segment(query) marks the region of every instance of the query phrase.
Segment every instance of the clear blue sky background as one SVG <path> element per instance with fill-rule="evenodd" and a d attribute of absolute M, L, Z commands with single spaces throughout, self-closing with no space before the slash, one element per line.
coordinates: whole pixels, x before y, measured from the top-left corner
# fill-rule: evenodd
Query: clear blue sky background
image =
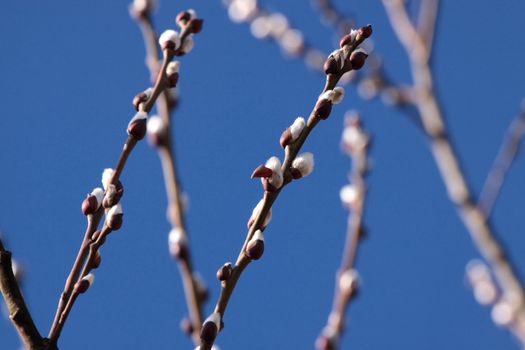
<path fill-rule="evenodd" d="M 317 164 L 313 175 L 286 188 L 274 207 L 274 218 L 267 231 L 265 257 L 247 269 L 231 301 L 218 343 L 224 349 L 310 349 L 330 310 L 335 270 L 339 263 L 348 215 L 337 198 L 350 164 L 338 148 L 345 110 L 359 108 L 374 139 L 366 221 L 370 234 L 359 250 L 358 268 L 364 281 L 361 295 L 350 308 L 343 348 L 359 350 L 396 349 L 518 349 L 509 333 L 492 325 L 489 309 L 478 306 L 464 282 L 464 264 L 478 256 L 447 198 L 424 138 L 406 118 L 378 102 L 362 102 L 351 86 L 342 104 L 315 131 L 303 149 L 315 153 Z M 86 193 L 99 184 L 102 168 L 114 166 L 125 137 L 125 128 L 132 114 L 131 98 L 148 85 L 142 38 L 136 24 L 129 18 L 126 1 L 4 1 L 0 15 L 0 89 L 3 108 L 0 120 L 0 225 L 15 256 L 26 268 L 25 294 L 37 325 L 47 334 L 62 286 L 78 249 L 86 225 L 79 206 Z M 182 102 L 175 116 L 175 138 L 183 185 L 190 198 L 188 221 L 196 266 L 211 287 L 211 298 L 206 308 L 209 313 L 220 291 L 214 273 L 221 264 L 235 258 L 245 235 L 245 223 L 262 192 L 259 183 L 248 178 L 253 168 L 273 155 L 282 155 L 278 142 L 281 131 L 299 115 L 308 115 L 323 84 L 323 77 L 308 70 L 300 61 L 284 59 L 276 45 L 252 39 L 247 25 L 231 24 L 220 1 L 162 1 L 156 18 L 159 29 L 174 27 L 173 18 L 179 10 L 192 6 L 205 20 L 204 30 L 196 39 L 194 51 L 182 59 L 180 85 Z M 168 256 L 165 196 L 158 158 L 145 142 L 137 147 L 123 173 L 125 218 L 123 228 L 112 236 L 103 249 L 103 262 L 93 288 L 77 302 L 60 340 L 61 349 L 191 349 L 190 341 L 179 331 L 179 321 L 186 311 L 177 268 Z M 439 22 L 434 63 L 438 92 L 468 177 L 478 194 L 507 126 L 517 112 L 524 90 L 525 5 L 519 0 L 496 1 L 444 1 Z M 523 218 L 525 206 L 525 158 L 520 158 L 514 165 L 494 214 L 494 223 L 521 273 L 525 272 Z M 405 83 L 410 81 L 406 57 L 390 29 L 380 1 L 340 1 L 341 9 L 357 14 L 358 24 L 373 23 L 376 50 L 384 56 L 390 74 Z M 286 14 L 303 31 L 311 43 L 329 53 L 338 39 L 320 21 L 308 1 L 272 1 L 263 1 L 263 5 Z M 18 349 L 18 337 L 6 319 L 0 319 L 0 349 Z"/>

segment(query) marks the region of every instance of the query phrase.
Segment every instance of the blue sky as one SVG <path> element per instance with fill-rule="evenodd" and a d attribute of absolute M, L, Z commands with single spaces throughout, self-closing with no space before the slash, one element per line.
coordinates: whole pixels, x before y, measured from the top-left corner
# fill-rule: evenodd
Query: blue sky
<path fill-rule="evenodd" d="M 273 219 L 266 232 L 266 255 L 245 272 L 231 301 L 218 342 L 222 349 L 311 349 L 330 309 L 335 271 L 341 255 L 347 215 L 337 196 L 351 164 L 338 148 L 345 110 L 359 109 L 374 140 L 371 156 L 373 163 L 365 221 L 370 233 L 360 248 L 357 266 L 363 280 L 362 292 L 349 311 L 343 349 L 518 349 L 509 333 L 492 325 L 489 309 L 478 306 L 464 280 L 465 264 L 478 255 L 447 197 L 423 136 L 404 116 L 376 101 L 362 101 L 351 86 L 343 102 L 335 107 L 329 120 L 320 124 L 302 149 L 315 153 L 316 167 L 312 175 L 286 188 L 275 205 Z M 38 327 L 47 334 L 63 283 L 76 254 L 86 224 L 79 207 L 86 193 L 99 184 L 102 169 L 114 166 L 125 137 L 125 127 L 132 114 L 131 98 L 148 86 L 142 38 L 123 1 L 6 2 L 0 15 L 0 87 L 3 103 L 0 145 L 1 183 L 0 226 L 15 257 L 26 267 L 25 295 Z M 307 69 L 300 61 L 286 59 L 275 44 L 253 39 L 246 24 L 232 24 L 220 2 L 162 1 L 155 17 L 159 30 L 175 27 L 173 19 L 180 9 L 195 8 L 206 21 L 191 54 L 182 58 L 180 81 L 181 104 L 173 123 L 182 184 L 190 199 L 188 223 L 196 266 L 212 290 L 206 311 L 210 312 L 220 289 L 214 273 L 222 263 L 235 259 L 244 239 L 246 221 L 261 195 L 260 183 L 249 179 L 252 170 L 272 155 L 282 156 L 278 141 L 281 131 L 298 116 L 309 114 L 325 78 Z M 61 349 L 191 349 L 191 343 L 179 330 L 179 321 L 186 311 L 177 268 L 168 255 L 163 184 L 157 154 L 144 142 L 133 153 L 122 177 L 125 187 L 123 228 L 111 237 L 102 250 L 103 262 L 93 288 L 77 302 L 60 340 Z M 438 93 L 466 173 L 478 194 L 507 127 L 515 116 L 524 93 L 525 27 L 522 17 L 525 5 L 519 0 L 443 2 L 433 62 Z M 522 156 L 514 164 L 492 219 L 521 274 L 525 270 L 523 225 L 525 160 Z M 405 54 L 391 31 L 380 1 L 337 2 L 346 12 L 355 14 L 359 24 L 373 23 L 375 48 L 384 58 L 388 73 L 400 82 L 411 82 Z M 328 53 L 335 48 L 337 37 L 322 23 L 308 1 L 262 1 L 263 6 L 285 13 L 313 44 Z M 1 349 L 18 349 L 18 337 L 6 319 L 0 320 Z"/>

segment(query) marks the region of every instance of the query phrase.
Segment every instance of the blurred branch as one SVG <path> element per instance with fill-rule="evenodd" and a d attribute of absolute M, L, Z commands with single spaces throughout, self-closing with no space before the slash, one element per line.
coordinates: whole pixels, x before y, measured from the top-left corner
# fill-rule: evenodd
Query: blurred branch
<path fill-rule="evenodd" d="M 331 26 L 335 29 L 337 34 L 342 35 L 349 33 L 355 24 L 354 20 L 348 16 L 343 15 L 339 9 L 337 9 L 331 0 L 312 0 L 312 2 L 318 9 L 321 15 L 322 20 Z"/>
<path fill-rule="evenodd" d="M 200 342 L 200 331 L 203 319 L 202 314 L 202 307 L 203 299 L 199 292 L 198 280 L 195 279 L 190 249 L 184 217 L 184 209 L 182 195 L 178 179 L 176 162 L 172 144 L 171 123 L 172 113 L 176 103 L 176 98 L 166 89 L 159 97 L 156 105 L 161 121 L 162 128 L 155 133 L 154 138 L 150 138 L 152 145 L 157 148 L 162 167 L 168 202 L 168 219 L 172 227 L 172 231 L 179 234 L 178 241 L 184 244 L 171 253 L 176 259 L 184 289 L 185 296 L 190 318 L 191 326 L 188 330 L 195 344 Z M 159 70 L 158 61 L 157 37 L 149 10 L 139 16 L 134 16 L 142 32 L 146 49 L 146 63 L 152 77 Z"/>
<path fill-rule="evenodd" d="M 373 33 L 370 25 L 359 29 L 352 35 L 345 36 L 341 41 L 341 48 L 329 56 L 326 61 L 325 66 L 330 66 L 330 73 L 327 73 L 324 87 L 306 123 L 302 120 L 300 128 L 295 128 L 296 122 L 282 134 L 280 142 L 285 151 L 285 156 L 282 166 L 277 157 L 270 158 L 265 166 L 258 167 L 251 176 L 261 177 L 265 191 L 263 197 L 255 209 L 248 223 L 249 230 L 244 243 L 235 264 L 228 273 L 226 278 L 222 279 L 219 271 L 218 276 L 221 281 L 221 292 L 212 315 L 204 322 L 201 332 L 201 344 L 199 350 L 210 350 L 214 343 L 216 335 L 222 328 L 224 315 L 231 296 L 242 273 L 252 260 L 256 260 L 260 258 L 264 249 L 264 239 L 262 234 L 271 216 L 271 208 L 283 188 L 293 180 L 309 174 L 313 166 L 313 159 L 310 153 L 308 162 L 305 155 L 297 155 L 310 133 L 320 121 L 329 118 L 333 103 L 339 103 L 342 99 L 344 90 L 336 86 L 342 75 L 352 70 L 360 69 L 364 64 L 367 55 L 357 47 Z"/>
<path fill-rule="evenodd" d="M 366 195 L 366 188 L 365 177 L 368 170 L 368 162 L 367 157 L 369 142 L 369 136 L 364 132 L 358 115 L 352 116 L 346 118 L 342 142 L 343 148 L 352 160 L 352 168 L 349 178 L 350 184 L 344 186 L 341 191 L 341 199 L 344 205 L 348 208 L 349 212 L 345 246 L 341 263 L 336 275 L 336 282 L 332 309 L 329 315 L 327 323 L 316 342 L 317 350 L 334 350 L 338 348 L 339 341 L 344 331 L 344 319 L 347 307 L 357 294 L 359 286 L 358 274 L 355 268 L 355 261 L 360 240 L 363 236 L 364 230 L 363 223 L 363 213 Z"/>
<path fill-rule="evenodd" d="M 513 310 L 513 323 L 511 329 L 518 339 L 525 345 L 525 322 L 524 295 L 522 286 L 503 248 L 497 239 L 493 229 L 482 211 L 477 207 L 460 166 L 459 160 L 447 134 L 440 106 L 433 91 L 432 74 L 428 65 L 429 51 L 424 42 L 409 18 L 404 2 L 400 0 L 382 0 L 394 31 L 405 48 L 410 61 L 415 91 L 413 102 L 420 115 L 423 128 L 430 143 L 432 153 L 442 177 L 450 199 L 457 209 L 459 215 L 468 230 L 473 241 L 478 250 L 488 263 L 503 291 L 507 299 L 511 302 Z"/>
<path fill-rule="evenodd" d="M 7 307 L 10 319 L 18 333 L 26 349 L 31 350 L 43 350 L 47 348 L 48 340 L 42 337 L 33 321 L 13 272 L 11 253 L 6 250 L 0 239 L 0 289 Z M 51 346 L 50 350 L 57 349 Z"/>
<path fill-rule="evenodd" d="M 520 112 L 510 125 L 504 138 L 502 144 L 486 180 L 477 205 L 487 218 L 491 215 L 492 209 L 498 197 L 508 171 L 519 151 L 522 140 L 525 134 L 525 103 Z"/>

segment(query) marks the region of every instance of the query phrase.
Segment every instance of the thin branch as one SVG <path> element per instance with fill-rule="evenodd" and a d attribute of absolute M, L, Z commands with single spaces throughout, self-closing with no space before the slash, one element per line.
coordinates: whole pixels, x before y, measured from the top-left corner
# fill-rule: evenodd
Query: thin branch
<path fill-rule="evenodd" d="M 185 247 L 185 253 L 178 257 L 177 262 L 183 286 L 191 324 L 191 335 L 195 345 L 200 342 L 200 331 L 203 319 L 202 310 L 202 299 L 199 295 L 199 289 L 195 278 L 188 240 L 187 230 L 185 225 L 182 195 L 178 179 L 176 161 L 172 143 L 173 143 L 170 131 L 173 108 L 175 104 L 172 96 L 168 91 L 164 91 L 159 97 L 156 104 L 158 113 L 163 122 L 165 131 L 162 142 L 157 145 L 158 154 L 161 162 L 168 203 L 168 218 L 173 229 L 179 229 L 182 240 L 186 242 Z M 146 49 L 146 64 L 152 76 L 159 70 L 158 63 L 157 36 L 149 12 L 142 16 L 135 17 L 142 32 Z"/>
<path fill-rule="evenodd" d="M 449 198 L 455 206 L 475 245 L 480 253 L 485 259 L 491 268 L 506 297 L 512 301 L 514 321 L 511 330 L 521 342 L 525 346 L 525 312 L 524 303 L 525 299 L 522 285 L 494 231 L 483 212 L 477 207 L 460 166 L 459 160 L 446 132 L 444 121 L 440 106 L 433 92 L 432 74 L 428 62 L 428 51 L 412 23 L 402 0 L 382 0 L 394 30 L 409 56 L 414 82 L 414 88 L 417 92 L 416 98 L 413 102 L 421 117 L 422 124 L 431 146 L 431 150 L 448 193 Z"/>
<path fill-rule="evenodd" d="M 0 289 L 7 307 L 10 319 L 18 333 L 26 349 L 31 350 L 44 350 L 47 346 L 47 339 L 42 337 L 33 321 L 13 272 L 12 265 L 11 253 L 5 249 L 0 239 Z"/>
<path fill-rule="evenodd" d="M 421 5 L 420 3 L 417 31 L 422 39 L 424 43 L 429 54 L 430 55 L 433 47 L 437 17 L 439 10 L 440 5 L 439 0 L 421 0 Z"/>
<path fill-rule="evenodd" d="M 349 211 L 346 240 L 340 267 L 336 274 L 336 282 L 332 309 L 329 315 L 327 323 L 316 342 L 317 350 L 336 350 L 344 330 L 344 319 L 347 308 L 358 292 L 358 275 L 355 269 L 355 263 L 358 247 L 363 234 L 363 213 L 366 196 L 366 187 L 365 178 L 368 168 L 367 156 L 369 141 L 369 136 L 361 129 L 359 117 L 357 116 L 346 120 L 347 125 L 344 130 L 342 143 L 345 151 L 352 158 L 352 169 L 349 177 L 350 185 L 346 185 L 341 191 L 341 199 Z"/>
<path fill-rule="evenodd" d="M 339 9 L 337 9 L 331 0 L 313 0 L 312 2 L 318 9 L 323 20 L 324 21 L 335 29 L 338 35 L 344 35 L 350 32 L 353 27 L 355 23 L 354 19 L 344 15 L 342 13 Z"/>
<path fill-rule="evenodd" d="M 525 104 L 518 115 L 510 125 L 504 138 L 502 144 L 486 180 L 477 205 L 487 218 L 491 215 L 492 209 L 498 197 L 508 171 L 513 162 L 518 154 L 522 140 L 525 134 Z"/>
<path fill-rule="evenodd" d="M 252 260 L 247 253 L 248 246 L 257 231 L 264 231 L 269 213 L 273 204 L 278 197 L 282 189 L 293 180 L 293 173 L 292 164 L 310 133 L 321 120 L 327 118 L 331 109 L 332 102 L 329 102 L 330 109 L 327 115 L 321 116 L 320 107 L 319 103 L 328 101 L 320 98 L 315 106 L 299 136 L 292 142 L 286 145 L 285 150 L 285 156 L 282 167 L 279 169 L 283 177 L 283 182 L 281 186 L 270 190 L 267 187 L 260 203 L 262 203 L 260 209 L 256 212 L 252 222 L 249 225 L 249 230 L 238 257 L 229 277 L 221 282 L 221 291 L 212 316 L 218 315 L 221 323 L 222 321 L 229 301 L 240 277 L 242 273 Z M 352 69 L 352 55 L 356 49 L 371 33 L 371 26 L 360 29 L 359 34 L 340 49 L 341 59 L 343 66 L 337 74 L 327 74 L 325 84 L 320 95 L 321 96 L 328 91 L 334 89 L 339 81 L 341 76 Z M 206 323 L 211 321 L 205 321 L 201 334 L 200 350 L 210 350 L 214 343 L 216 332 L 222 328 L 216 325 L 215 333 L 210 337 L 205 334 L 206 328 Z M 328 59 L 332 59 L 331 55 Z"/>

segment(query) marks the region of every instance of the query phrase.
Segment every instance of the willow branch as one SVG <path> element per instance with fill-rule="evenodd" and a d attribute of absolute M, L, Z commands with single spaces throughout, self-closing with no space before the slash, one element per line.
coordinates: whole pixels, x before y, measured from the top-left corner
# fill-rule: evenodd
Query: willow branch
<path fill-rule="evenodd" d="M 405 48 L 410 61 L 416 94 L 413 102 L 420 115 L 423 127 L 430 144 L 431 150 L 448 193 L 449 198 L 455 206 L 475 245 L 478 250 L 488 263 L 505 295 L 512 300 L 514 315 L 512 331 L 525 346 L 525 322 L 524 295 L 523 288 L 511 263 L 483 211 L 479 209 L 474 200 L 462 170 L 456 153 L 447 134 L 440 106 L 433 92 L 432 76 L 428 62 L 428 51 L 419 35 L 411 22 L 403 1 L 399 0 L 383 0 L 388 15 L 394 31 Z"/>
<path fill-rule="evenodd" d="M 293 179 L 292 170 L 292 164 L 311 132 L 319 122 L 321 120 L 318 108 L 318 104 L 316 104 L 299 136 L 292 142 L 285 147 L 285 155 L 281 170 L 283 177 L 283 182 L 281 186 L 270 191 L 266 189 L 261 201 L 262 205 L 249 226 L 249 229 L 237 259 L 229 277 L 221 282 L 221 291 L 214 309 L 214 315 L 218 315 L 222 321 L 232 294 L 243 272 L 252 260 L 246 253 L 248 244 L 254 236 L 257 231 L 264 231 L 267 217 L 274 203 L 284 187 L 290 183 Z M 352 70 L 351 56 L 359 45 L 371 34 L 371 25 L 365 28 L 361 28 L 361 34 L 340 49 L 341 59 L 343 66 L 337 74 L 327 74 L 325 83 L 320 95 L 321 97 L 326 92 L 335 88 L 341 77 L 345 73 Z M 200 350 L 210 350 L 213 345 L 216 333 L 211 337 L 205 337 L 204 332 L 207 326 L 204 326 L 201 332 L 201 337 Z M 367 35 L 362 34 L 363 30 L 367 31 Z M 322 118 L 326 119 L 330 112 Z M 217 327 L 218 332 L 221 328 Z"/>
<path fill-rule="evenodd" d="M 487 218 L 491 215 L 492 209 L 500 193 L 501 188 L 504 182 L 509 169 L 518 154 L 522 140 L 525 134 L 525 104 L 518 115 L 510 125 L 504 138 L 502 144 L 485 182 L 478 204 L 479 208 Z"/>
<path fill-rule="evenodd" d="M 47 340 L 41 336 L 35 324 L 27 307 L 13 272 L 12 265 L 11 253 L 5 249 L 0 239 L 0 290 L 6 304 L 10 319 L 18 333 L 20 338 L 26 349 L 31 350 L 42 350 L 46 348 L 47 344 Z"/>
<path fill-rule="evenodd" d="M 366 196 L 366 190 L 365 176 L 368 169 L 367 152 L 368 154 L 369 137 L 360 127 L 359 117 L 347 121 L 344 133 L 352 137 L 346 137 L 343 133 L 343 147 L 352 160 L 352 169 L 349 177 L 350 185 L 346 185 L 341 192 L 341 199 L 349 211 L 346 237 L 346 241 L 340 266 L 336 274 L 336 281 L 332 308 L 327 323 L 316 342 L 317 350 L 337 349 L 344 330 L 344 319 L 347 308 L 358 292 L 358 275 L 355 269 L 355 263 L 360 240 L 364 232 L 363 223 L 363 213 Z"/>
<path fill-rule="evenodd" d="M 331 0 L 313 0 L 313 2 L 318 9 L 323 20 L 335 29 L 338 35 L 343 35 L 349 33 L 352 28 L 353 28 L 355 21 L 351 18 L 342 14 L 342 12 L 338 9 L 335 6 Z"/>
<path fill-rule="evenodd" d="M 417 26 L 417 31 L 422 40 L 425 45 L 428 52 L 431 53 L 433 46 L 435 31 L 437 16 L 439 9 L 440 4 L 438 0 L 421 0 L 421 4 L 420 4 L 418 21 Z"/>
<path fill-rule="evenodd" d="M 166 90 L 159 97 L 156 104 L 158 113 L 164 124 L 167 131 L 164 135 L 163 142 L 157 146 L 158 153 L 161 163 L 168 203 L 168 220 L 173 228 L 179 228 L 182 236 L 182 240 L 188 242 L 188 238 L 184 215 L 182 192 L 179 183 L 175 155 L 173 148 L 173 143 L 171 131 L 171 121 L 174 103 L 173 98 Z M 199 335 L 203 319 L 202 312 L 202 298 L 199 297 L 197 282 L 193 277 L 194 273 L 189 244 L 187 242 L 185 248 L 185 253 L 177 259 L 177 263 L 183 286 L 191 324 L 191 336 L 196 345 L 199 341 Z M 146 64 L 152 76 L 159 69 L 158 65 L 157 36 L 149 13 L 144 16 L 140 16 L 136 18 L 143 35 L 146 49 Z"/>

